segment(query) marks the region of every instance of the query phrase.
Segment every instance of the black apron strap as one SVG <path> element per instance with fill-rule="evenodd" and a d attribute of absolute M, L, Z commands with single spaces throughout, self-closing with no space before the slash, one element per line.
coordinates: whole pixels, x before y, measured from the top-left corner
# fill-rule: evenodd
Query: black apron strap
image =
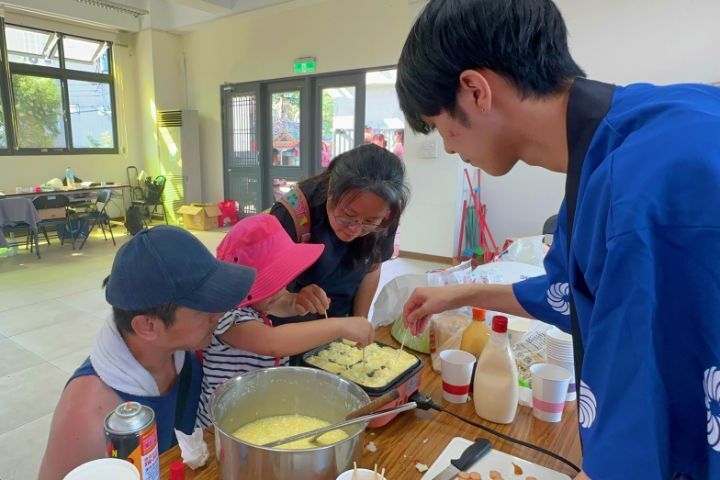
<path fill-rule="evenodd" d="M 590 144 L 599 124 L 609 111 L 615 86 L 589 80 L 578 78 L 572 87 L 568 104 L 567 127 L 569 164 L 566 180 L 565 194 L 567 221 L 568 278 L 573 267 L 571 251 L 574 221 L 583 164 Z M 572 285 L 569 285 L 568 291 L 570 310 L 571 332 L 573 341 L 575 374 L 578 402 L 580 398 L 579 393 L 584 354 L 584 349 L 578 316 L 576 310 L 572 296 Z"/>
<path fill-rule="evenodd" d="M 186 352 L 184 362 L 178 380 L 178 394 L 176 402 L 174 428 L 182 431 L 182 425 L 187 406 L 193 367 L 191 357 L 192 353 Z M 173 446 L 177 441 L 173 434 Z"/>

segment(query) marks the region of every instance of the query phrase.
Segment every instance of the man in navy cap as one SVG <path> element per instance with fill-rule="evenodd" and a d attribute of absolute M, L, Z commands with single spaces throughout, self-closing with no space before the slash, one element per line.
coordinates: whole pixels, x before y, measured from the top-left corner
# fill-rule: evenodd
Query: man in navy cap
<path fill-rule="evenodd" d="M 202 369 L 193 351 L 207 346 L 221 316 L 243 300 L 252 286 L 255 273 L 252 269 L 217 260 L 197 238 L 182 229 L 170 226 L 159 226 L 140 232 L 118 250 L 110 275 L 105 281 L 106 298 L 113 312 L 100 331 L 90 356 L 73 375 L 62 394 L 54 414 L 47 447 L 40 471 L 40 479 L 59 479 L 79 464 L 107 456 L 104 435 L 104 419 L 122 402 L 135 401 L 152 408 L 156 416 L 159 453 L 175 445 L 174 428 L 192 434 L 200 394 Z"/>

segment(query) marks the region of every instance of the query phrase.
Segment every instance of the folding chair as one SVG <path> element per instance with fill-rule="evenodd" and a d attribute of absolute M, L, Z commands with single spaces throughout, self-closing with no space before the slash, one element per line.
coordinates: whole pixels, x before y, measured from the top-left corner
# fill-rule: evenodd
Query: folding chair
<path fill-rule="evenodd" d="M 36 256 L 41 259 L 37 231 L 38 233 L 37 224 L 39 220 L 37 211 L 29 198 L 9 198 L 5 199 L 0 199 L 0 235 L 7 233 L 15 234 L 22 231 L 26 232 L 26 249 L 29 244 L 31 251 L 34 245 Z M 6 243 L 3 236 L 0 245 L 7 246 L 5 245 L 17 246 L 19 242 Z"/>
<path fill-rule="evenodd" d="M 49 246 L 50 242 L 47 231 L 48 228 L 54 228 L 61 244 L 64 245 L 65 235 L 60 234 L 66 230 L 71 230 L 68 216 L 69 212 L 70 200 L 68 196 L 64 195 L 49 195 L 45 196 L 39 196 L 33 199 L 32 201 L 41 219 L 37 224 L 38 231 L 42 232 Z M 48 218 L 43 219 L 44 212 L 50 209 L 62 209 L 63 213 L 62 217 Z M 75 247 L 74 237 L 73 237 L 72 246 L 74 251 Z"/>
<path fill-rule="evenodd" d="M 108 189 L 99 190 L 96 200 L 87 213 L 81 214 L 78 215 L 78 227 L 82 230 L 82 222 L 92 221 L 86 236 L 83 239 L 79 247 L 80 251 L 82 249 L 85 243 L 95 227 L 99 223 L 106 241 L 107 237 L 105 227 L 106 225 L 115 246 L 116 244 L 109 220 L 109 217 L 106 212 L 107 206 L 111 198 L 112 190 Z"/>
<path fill-rule="evenodd" d="M 127 181 L 129 186 L 131 199 L 132 202 L 136 201 L 140 201 L 144 200 L 144 193 L 140 183 L 138 170 L 136 166 L 128 166 L 126 169 Z"/>

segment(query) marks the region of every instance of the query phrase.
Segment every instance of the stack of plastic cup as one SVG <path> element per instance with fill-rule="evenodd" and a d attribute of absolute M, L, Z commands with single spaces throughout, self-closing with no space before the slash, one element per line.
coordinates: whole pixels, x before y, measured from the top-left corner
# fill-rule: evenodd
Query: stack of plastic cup
<path fill-rule="evenodd" d="M 573 349 L 572 336 L 556 328 L 552 328 L 546 332 L 546 359 L 548 363 L 559 366 L 568 370 L 571 374 L 571 378 L 566 398 L 566 401 L 574 401 L 576 398 L 576 392 Z"/>

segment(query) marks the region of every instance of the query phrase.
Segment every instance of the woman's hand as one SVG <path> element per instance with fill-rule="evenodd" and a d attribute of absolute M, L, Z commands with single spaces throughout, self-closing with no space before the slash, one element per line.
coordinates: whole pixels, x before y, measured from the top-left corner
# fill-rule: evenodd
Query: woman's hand
<path fill-rule="evenodd" d="M 298 315 L 302 316 L 311 313 L 315 313 L 325 315 L 331 303 L 324 290 L 314 283 L 301 289 L 298 293 L 294 294 L 291 307 Z"/>
<path fill-rule="evenodd" d="M 375 334 L 373 326 L 366 317 L 345 317 L 334 319 L 342 322 L 343 338 L 356 342 L 358 348 L 362 348 L 370 344 L 374 341 L 374 334 Z"/>

